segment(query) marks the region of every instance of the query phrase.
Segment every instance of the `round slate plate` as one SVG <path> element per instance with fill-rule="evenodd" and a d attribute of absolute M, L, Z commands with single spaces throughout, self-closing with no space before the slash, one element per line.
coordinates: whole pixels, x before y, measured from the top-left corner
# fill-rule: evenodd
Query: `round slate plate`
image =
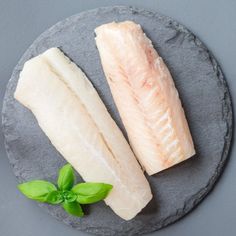
<path fill-rule="evenodd" d="M 20 181 L 26 181 L 34 179 L 45 179 L 56 182 L 58 168 L 64 164 L 64 160 L 51 144 L 39 127 L 32 113 L 13 99 L 13 95 L 20 72 L 23 66 L 24 62 L 51 47 L 59 47 L 76 63 L 81 67 L 96 88 L 111 114 L 123 131 L 123 127 L 113 101 L 102 70 L 98 53 L 94 40 L 94 27 L 112 21 L 133 20 L 141 25 L 168 66 L 172 74 L 184 106 L 194 141 L 197 153 L 193 158 L 165 171 L 148 178 L 154 195 L 153 199 L 143 211 L 131 221 L 124 221 L 114 214 L 103 202 L 88 207 L 84 210 L 89 214 L 81 219 L 67 215 L 60 207 L 40 204 L 53 216 L 77 229 L 101 235 L 138 235 L 159 229 L 175 221 L 183 216 L 199 203 L 210 190 L 222 171 L 229 149 L 232 131 L 232 111 L 229 93 L 221 70 L 213 57 L 201 42 L 183 26 L 168 17 L 142 10 L 126 7 L 108 7 L 85 12 L 68 18 L 60 22 L 42 34 L 29 48 L 19 62 L 14 70 L 6 91 L 3 110 L 3 125 L 5 136 L 7 152 L 15 174 Z"/>

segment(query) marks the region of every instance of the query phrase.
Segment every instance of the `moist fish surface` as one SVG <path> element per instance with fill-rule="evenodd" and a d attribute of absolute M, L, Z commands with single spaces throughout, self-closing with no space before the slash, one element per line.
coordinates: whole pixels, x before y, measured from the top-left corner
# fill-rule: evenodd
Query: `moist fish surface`
<path fill-rule="evenodd" d="M 150 176 L 189 158 L 195 154 L 195 150 L 190 132 L 181 103 L 179 96 L 170 73 L 164 62 L 153 47 L 152 43 L 143 32 L 141 26 L 131 21 L 127 21 L 118 23 L 114 22 L 102 25 L 95 29 L 96 36 L 95 40 L 98 48 L 104 72 L 117 107 L 127 132 L 130 143 L 135 154 L 141 164 Z"/>
<path fill-rule="evenodd" d="M 92 182 L 101 182 L 108 183 L 113 185 L 113 189 L 105 200 L 106 204 L 110 206 L 117 215 L 126 220 L 133 218 L 145 207 L 152 197 L 150 187 L 134 155 L 119 128 L 111 117 L 96 91 L 83 72 L 68 58 L 58 48 L 51 48 L 44 53 L 26 62 L 20 76 L 14 96 L 19 102 L 32 111 L 36 118 L 39 125 L 51 142 L 61 154 L 75 169 L 82 177 L 85 181 Z"/>

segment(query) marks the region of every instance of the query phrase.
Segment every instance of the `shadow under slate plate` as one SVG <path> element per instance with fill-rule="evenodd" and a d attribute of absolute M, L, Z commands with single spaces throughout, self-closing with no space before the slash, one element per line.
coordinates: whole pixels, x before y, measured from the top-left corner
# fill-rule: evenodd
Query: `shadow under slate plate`
<path fill-rule="evenodd" d="M 125 132 L 112 98 L 102 70 L 94 39 L 94 29 L 99 25 L 112 21 L 133 20 L 141 25 L 147 35 L 153 42 L 154 46 L 163 58 L 170 70 L 181 98 L 187 116 L 197 153 L 194 157 L 174 167 L 148 178 L 153 192 L 154 198 L 142 212 L 131 221 L 125 221 L 118 217 L 103 202 L 90 206 L 86 210 L 89 214 L 80 219 L 66 214 L 60 207 L 43 204 L 39 204 L 53 216 L 77 229 L 101 235 L 138 235 L 159 229 L 182 217 L 201 201 L 204 196 L 208 193 L 219 176 L 228 154 L 232 133 L 232 109 L 228 90 L 223 75 L 216 61 L 201 42 L 187 29 L 170 18 L 146 11 L 125 7 L 108 7 L 85 12 L 68 18 L 60 22 L 42 34 L 28 49 L 15 68 L 8 85 L 5 97 L 3 111 L 3 125 L 8 156 L 15 174 L 20 181 L 26 181 L 34 179 L 44 179 L 52 181 L 56 180 L 58 168 L 63 165 L 64 160 L 51 144 L 39 127 L 32 113 L 12 98 L 24 62 L 51 47 L 59 47 L 77 64 L 82 68 L 97 90 L 119 127 Z"/>

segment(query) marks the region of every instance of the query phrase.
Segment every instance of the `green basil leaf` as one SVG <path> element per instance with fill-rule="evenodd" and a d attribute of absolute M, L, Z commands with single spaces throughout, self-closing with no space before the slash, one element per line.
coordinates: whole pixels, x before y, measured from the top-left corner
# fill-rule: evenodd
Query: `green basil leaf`
<path fill-rule="evenodd" d="M 72 191 L 77 194 L 77 202 L 79 202 L 81 204 L 89 204 L 97 202 L 102 200 L 106 198 L 108 194 L 111 190 L 113 186 L 109 184 L 101 183 L 81 183 L 76 185 L 72 188 Z"/>
<path fill-rule="evenodd" d="M 73 187 L 74 183 L 74 178 L 75 180 L 74 173 L 72 166 L 70 164 L 66 164 L 60 169 L 57 184 L 58 182 L 58 188 L 61 190 L 69 190 Z"/>
<path fill-rule="evenodd" d="M 72 191 L 64 190 L 62 193 L 64 201 L 69 202 L 73 202 L 77 199 L 77 195 L 73 192 Z"/>
<path fill-rule="evenodd" d="M 47 203 L 54 204 L 58 204 L 64 201 L 64 199 L 61 192 L 59 191 L 53 191 L 49 193 L 46 197 L 45 202 Z"/>
<path fill-rule="evenodd" d="M 73 202 L 64 202 L 62 205 L 65 211 L 70 214 L 75 216 L 82 217 L 84 214 L 82 209 L 79 203 L 75 201 Z"/>
<path fill-rule="evenodd" d="M 57 190 L 56 186 L 53 184 L 47 181 L 39 180 L 35 180 L 33 181 L 32 181 L 24 183 L 18 185 L 18 189 L 27 197 L 31 199 L 36 200 L 41 202 L 45 202 L 48 194 L 53 191 Z"/>

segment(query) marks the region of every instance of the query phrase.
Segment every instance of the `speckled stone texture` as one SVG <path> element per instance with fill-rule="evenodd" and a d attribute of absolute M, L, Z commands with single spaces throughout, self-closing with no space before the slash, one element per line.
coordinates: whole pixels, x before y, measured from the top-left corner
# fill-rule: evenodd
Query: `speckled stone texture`
<path fill-rule="evenodd" d="M 60 207 L 40 204 L 44 208 L 53 216 L 74 228 L 99 235 L 139 235 L 157 230 L 177 220 L 182 217 L 196 206 L 212 188 L 223 169 L 229 149 L 232 133 L 232 111 L 229 93 L 220 67 L 204 45 L 190 32 L 186 28 L 175 21 L 165 16 L 147 11 L 126 7 L 109 7 L 97 9 L 72 16 L 60 22 L 42 34 L 28 49 L 15 68 L 8 85 L 5 97 L 3 111 L 3 125 L 8 156 L 16 176 L 20 182 L 35 179 L 45 179 L 56 182 L 58 168 L 63 165 L 64 160 L 51 144 L 39 127 L 32 113 L 13 99 L 13 95 L 19 75 L 25 61 L 51 47 L 59 47 L 77 64 L 81 67 L 96 88 L 111 114 L 121 128 L 125 132 L 113 101 L 102 70 L 98 53 L 94 40 L 94 28 L 101 24 L 113 21 L 133 20 L 141 25 L 146 34 L 153 42 L 154 46 L 163 58 L 170 70 L 181 98 L 191 130 L 197 153 L 194 157 L 174 167 L 148 178 L 153 192 L 154 198 L 142 212 L 131 221 L 125 221 L 116 216 L 103 202 L 85 208 L 87 215 L 81 219 L 67 215 Z M 78 181 L 82 179 L 78 175 Z"/>

